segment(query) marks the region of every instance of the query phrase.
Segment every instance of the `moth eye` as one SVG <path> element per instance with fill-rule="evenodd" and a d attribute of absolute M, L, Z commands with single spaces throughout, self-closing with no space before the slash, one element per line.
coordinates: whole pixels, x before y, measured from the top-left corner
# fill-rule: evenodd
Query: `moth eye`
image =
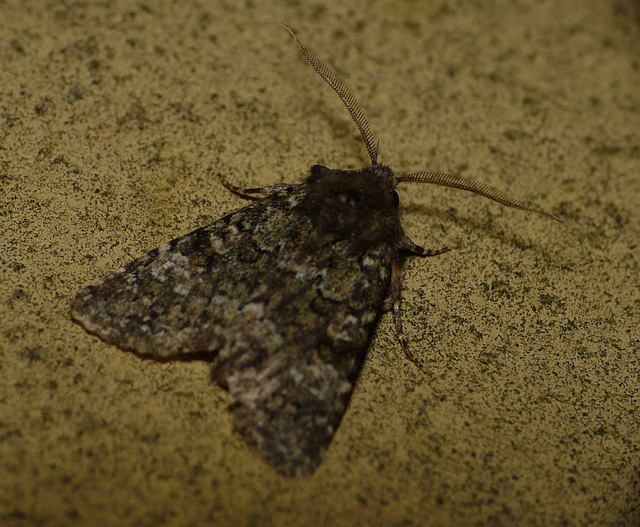
<path fill-rule="evenodd" d="M 343 203 L 350 205 L 354 205 L 359 204 L 361 200 L 361 196 L 359 192 L 354 190 L 351 190 L 340 193 L 338 199 Z"/>
<path fill-rule="evenodd" d="M 399 206 L 399 196 L 398 194 L 394 189 L 393 194 L 393 200 L 394 208 L 398 208 Z"/>

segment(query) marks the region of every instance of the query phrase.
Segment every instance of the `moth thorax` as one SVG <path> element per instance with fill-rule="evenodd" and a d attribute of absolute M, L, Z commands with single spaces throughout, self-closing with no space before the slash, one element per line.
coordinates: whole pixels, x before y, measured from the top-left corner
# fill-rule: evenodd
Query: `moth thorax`
<path fill-rule="evenodd" d="M 358 170 L 333 170 L 316 164 L 310 170 L 305 182 L 307 187 L 301 209 L 310 218 L 320 238 L 335 240 L 352 239 L 358 247 L 374 246 L 385 243 L 394 244 L 402 235 L 398 212 L 398 197 L 395 191 L 397 182 L 392 170 L 385 166 L 373 166 Z"/>

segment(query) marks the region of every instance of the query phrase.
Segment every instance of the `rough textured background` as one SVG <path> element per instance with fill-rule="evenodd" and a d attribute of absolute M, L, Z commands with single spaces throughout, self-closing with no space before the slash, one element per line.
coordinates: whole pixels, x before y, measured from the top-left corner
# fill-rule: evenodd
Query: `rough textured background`
<path fill-rule="evenodd" d="M 596 0 L 377 1 L 257 2 L 47 2 L 0 1 L 0 518 L 2 525 L 152 525 L 227 524 L 440 525 L 585 524 L 636 525 L 640 520 L 640 271 L 640 31 L 637 4 Z M 437 258 L 407 262 L 405 277 L 406 328 L 415 353 L 431 373 L 426 378 L 401 354 L 387 313 L 382 319 L 348 411 L 322 466 L 311 479 L 285 480 L 258 459 L 231 430 L 224 391 L 212 384 L 205 361 L 156 363 L 116 349 L 85 333 L 69 319 L 69 301 L 79 289 L 142 253 L 240 206 L 241 200 L 224 191 L 213 175 L 221 173 L 240 185 L 296 181 L 312 163 L 354 169 L 366 163 L 366 153 L 337 98 L 306 65 L 279 20 L 286 20 L 309 47 L 341 73 L 367 112 L 374 132 L 381 140 L 381 160 L 398 170 L 440 169 L 477 177 L 565 217 L 564 224 L 510 210 L 465 193 L 412 184 L 402 191 L 405 228 L 415 241 L 430 247 L 453 246 L 456 250 Z"/>

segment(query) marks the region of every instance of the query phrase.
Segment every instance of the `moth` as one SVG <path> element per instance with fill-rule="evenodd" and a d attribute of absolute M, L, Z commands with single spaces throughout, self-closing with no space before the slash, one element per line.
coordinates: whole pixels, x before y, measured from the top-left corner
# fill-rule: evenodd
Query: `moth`
<path fill-rule="evenodd" d="M 222 179 L 225 188 L 253 203 L 150 251 L 97 283 L 80 291 L 72 303 L 71 316 L 87 330 L 119 348 L 157 357 L 211 353 L 213 378 L 228 391 L 234 427 L 265 460 L 284 476 L 302 476 L 316 470 L 345 412 L 372 333 L 386 298 L 390 300 L 398 338 L 407 356 L 415 362 L 402 329 L 401 306 L 401 259 L 406 255 L 435 256 L 449 249 L 427 250 L 415 244 L 404 232 L 399 217 L 398 184 L 408 182 L 430 183 L 474 192 L 510 207 L 552 216 L 488 185 L 451 174 L 426 171 L 397 175 L 388 167 L 377 163 L 377 146 L 364 113 L 344 82 L 302 43 L 286 25 L 307 62 L 338 95 L 359 131 L 372 164 L 360 170 L 336 170 L 314 164 L 301 184 L 279 184 L 262 188 L 239 188 Z"/>

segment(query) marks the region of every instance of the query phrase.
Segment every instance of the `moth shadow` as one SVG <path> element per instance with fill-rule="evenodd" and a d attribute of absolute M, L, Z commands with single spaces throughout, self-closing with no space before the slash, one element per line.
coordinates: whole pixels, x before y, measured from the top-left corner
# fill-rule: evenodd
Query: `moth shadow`
<path fill-rule="evenodd" d="M 201 362 L 206 363 L 210 366 L 209 371 L 209 380 L 214 384 L 225 390 L 228 390 L 228 385 L 224 376 L 220 374 L 220 368 L 216 366 L 214 361 L 217 356 L 217 352 L 195 352 L 175 353 L 164 356 L 155 356 L 150 354 L 140 353 L 134 350 L 121 348 L 125 352 L 133 354 L 136 358 L 157 364 L 178 363 L 184 363 Z"/>
<path fill-rule="evenodd" d="M 414 212 L 421 215 L 425 214 L 430 218 L 439 220 L 446 224 L 455 223 L 466 230 L 482 232 L 485 236 L 505 244 L 515 246 L 522 250 L 534 249 L 549 260 L 553 259 L 550 253 L 541 245 L 537 241 L 525 238 L 518 234 L 517 227 L 511 227 L 498 222 L 499 217 L 492 214 L 477 216 L 459 214 L 457 210 L 452 208 L 445 209 L 425 204 L 409 203 L 403 207 L 403 213 Z M 441 245 L 446 245 L 446 229 L 441 240 L 437 240 Z M 458 245 L 453 249 L 462 247 L 464 245 Z"/>
<path fill-rule="evenodd" d="M 309 96 L 308 92 L 305 92 L 310 107 L 314 109 L 313 114 L 318 115 L 320 119 L 327 123 L 331 131 L 331 136 L 340 144 L 344 145 L 344 150 L 361 161 L 360 166 L 347 166 L 340 164 L 339 169 L 353 169 L 357 170 L 362 168 L 372 166 L 369 160 L 365 155 L 361 155 L 362 143 L 362 139 L 358 133 L 353 133 L 351 129 L 353 123 L 349 120 L 342 119 L 338 115 L 338 111 L 323 102 L 323 98 Z M 326 163 L 319 154 L 314 154 L 318 156 L 317 163 L 322 164 Z M 332 151 L 332 149 L 327 147 L 327 150 Z"/>
<path fill-rule="evenodd" d="M 174 353 L 163 356 L 158 356 L 147 353 L 141 353 L 129 348 L 124 348 L 120 346 L 120 349 L 135 356 L 144 361 L 153 362 L 161 364 L 177 362 L 181 363 L 202 362 L 212 363 L 215 359 L 217 355 L 216 353 L 206 352 L 196 352 Z"/>

